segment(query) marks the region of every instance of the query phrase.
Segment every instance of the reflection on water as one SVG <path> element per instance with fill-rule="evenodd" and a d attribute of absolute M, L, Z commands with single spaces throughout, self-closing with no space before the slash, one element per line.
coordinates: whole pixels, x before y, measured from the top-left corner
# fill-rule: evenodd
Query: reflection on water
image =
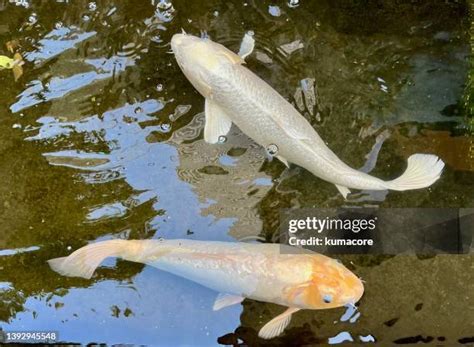
<path fill-rule="evenodd" d="M 468 13 L 461 3 L 422 4 L 381 2 L 379 6 L 339 1 L 292 1 L 278 4 L 253 1 L 164 1 L 142 2 L 0 2 L 0 47 L 15 39 L 26 62 L 22 78 L 15 84 L 10 74 L 1 71 L 0 170 L 0 217 L 3 225 L 0 240 L 0 318 L 3 330 L 59 330 L 61 339 L 78 342 L 191 344 L 212 345 L 219 343 L 261 343 L 255 334 L 260 326 L 281 311 L 281 307 L 251 301 L 213 313 L 212 304 L 218 294 L 182 279 L 138 264 L 109 260 L 91 281 L 60 277 L 46 267 L 46 259 L 66 254 L 88 242 L 108 238 L 187 238 L 209 240 L 263 239 L 276 240 L 280 208 L 351 205 L 384 207 L 473 206 L 473 184 L 472 137 L 467 133 L 469 118 L 463 107 L 469 63 Z M 356 192 L 344 203 L 335 188 L 297 167 L 287 168 L 277 160 L 268 161 L 265 151 L 234 127 L 223 143 L 211 146 L 202 140 L 203 100 L 181 74 L 169 50 L 170 37 L 183 29 L 192 34 L 207 35 L 237 52 L 244 33 L 253 31 L 257 47 L 246 63 L 300 110 L 334 151 L 350 165 L 384 178 L 397 176 L 403 169 L 408 156 L 416 152 L 438 153 L 448 165 L 442 179 L 430 189 L 405 192 Z M 328 343 L 408 340 L 415 335 L 452 342 L 469 335 L 473 328 L 465 321 L 466 294 L 472 286 L 472 258 L 440 256 L 423 260 L 413 257 L 378 258 L 359 256 L 341 258 L 366 280 L 367 290 L 357 313 L 340 310 L 297 313 L 286 334 L 277 340 L 282 343 Z"/>

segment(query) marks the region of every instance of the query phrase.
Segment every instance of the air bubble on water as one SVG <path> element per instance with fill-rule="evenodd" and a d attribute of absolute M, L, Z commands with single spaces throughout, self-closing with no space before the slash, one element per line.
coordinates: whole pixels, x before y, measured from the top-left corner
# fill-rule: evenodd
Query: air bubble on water
<path fill-rule="evenodd" d="M 299 6 L 300 4 L 299 0 L 289 0 L 288 3 L 288 7 L 293 8 L 295 8 Z"/>
<path fill-rule="evenodd" d="M 157 43 L 161 43 L 162 41 L 161 37 L 158 35 L 154 35 L 156 36 L 153 36 L 149 39 L 153 42 Z"/>
<path fill-rule="evenodd" d="M 140 107 L 136 107 L 134 111 L 135 115 L 136 114 L 143 112 L 143 109 Z"/>
<path fill-rule="evenodd" d="M 90 19 L 91 18 L 87 15 L 83 15 L 82 18 L 82 19 L 84 22 L 88 22 Z"/>
<path fill-rule="evenodd" d="M 256 35 L 255 34 L 253 30 L 250 30 L 246 32 L 248 35 L 252 36 Z"/>
<path fill-rule="evenodd" d="M 156 87 L 156 89 L 159 93 L 160 92 L 163 90 L 163 85 L 162 84 L 158 84 Z"/>
<path fill-rule="evenodd" d="M 28 21 L 31 24 L 35 24 L 37 21 L 37 14 L 35 13 L 33 13 L 29 16 Z"/>
<path fill-rule="evenodd" d="M 214 11 L 213 13 L 214 17 L 218 17 L 219 16 L 219 12 L 218 11 Z"/>
<path fill-rule="evenodd" d="M 15 0 L 15 5 L 17 6 L 21 6 L 25 8 L 29 8 L 30 4 L 29 4 L 28 0 Z M 12 2 L 11 0 L 10 2 Z"/>
<path fill-rule="evenodd" d="M 56 29 L 59 29 L 63 27 L 63 23 L 60 21 L 56 23 L 55 26 Z"/>
<path fill-rule="evenodd" d="M 271 156 L 276 156 L 278 152 L 278 146 L 274 144 L 270 144 L 266 149 L 267 153 Z"/>
<path fill-rule="evenodd" d="M 171 8 L 172 6 L 172 5 L 171 1 L 167 0 L 159 0 L 161 1 L 157 4 L 157 8 L 164 10 L 167 10 Z"/>
<path fill-rule="evenodd" d="M 219 135 L 218 142 L 221 143 L 225 143 L 227 141 L 227 137 L 222 135 L 220 137 Z"/>
<path fill-rule="evenodd" d="M 162 123 L 164 124 L 161 124 L 161 127 L 162 131 L 166 132 L 170 131 L 171 127 L 170 124 L 166 123 Z"/>
<path fill-rule="evenodd" d="M 71 246 L 67 246 L 67 250 L 71 250 L 73 248 Z"/>
<path fill-rule="evenodd" d="M 96 2 L 89 2 L 88 7 L 89 10 L 91 11 L 95 11 L 97 9 L 97 5 Z"/>

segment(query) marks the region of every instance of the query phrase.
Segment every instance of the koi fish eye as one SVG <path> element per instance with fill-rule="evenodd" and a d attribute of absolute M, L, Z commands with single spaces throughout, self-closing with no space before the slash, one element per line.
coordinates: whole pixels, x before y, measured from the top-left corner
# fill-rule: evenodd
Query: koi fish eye
<path fill-rule="evenodd" d="M 278 146 L 274 144 L 270 144 L 266 149 L 267 153 L 271 156 L 276 156 L 278 152 Z"/>
<path fill-rule="evenodd" d="M 323 301 L 328 304 L 332 302 L 333 298 L 332 295 L 328 294 L 327 294 L 323 296 Z"/>

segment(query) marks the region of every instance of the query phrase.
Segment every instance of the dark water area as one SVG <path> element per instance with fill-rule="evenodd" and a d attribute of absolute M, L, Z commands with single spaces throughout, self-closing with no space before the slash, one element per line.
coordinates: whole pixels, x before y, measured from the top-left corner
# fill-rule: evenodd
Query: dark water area
<path fill-rule="evenodd" d="M 279 209 L 351 206 L 376 207 L 474 207 L 474 165 L 471 84 L 471 4 L 460 1 L 250 1 L 28 1 L 0 1 L 0 55 L 13 56 L 6 43 L 12 42 L 24 59 L 23 74 L 16 82 L 8 69 L 0 71 L 0 307 L 0 327 L 4 330 L 51 330 L 59 332 L 60 340 L 81 343 L 127 343 L 157 345 L 287 345 L 378 342 L 386 345 L 422 342 L 433 345 L 473 344 L 474 329 L 474 264 L 472 255 L 439 255 L 434 257 L 353 255 L 340 257 L 341 261 L 365 281 L 366 291 L 355 312 L 345 308 L 320 311 L 301 311 L 294 315 L 291 324 L 282 336 L 269 342 L 257 338 L 259 327 L 284 310 L 279 306 L 250 300 L 216 312 L 211 309 L 217 293 L 194 283 L 147 266 L 108 259 L 91 280 L 63 277 L 51 271 L 45 260 L 65 255 L 90 242 L 114 238 L 135 239 L 157 238 L 235 241 L 259 238 L 270 242 L 278 237 Z M 441 179 L 429 188 L 403 192 L 354 192 L 345 202 L 334 186 L 293 165 L 289 169 L 276 160 L 268 161 L 263 150 L 234 126 L 225 143 L 212 145 L 203 142 L 204 100 L 184 77 L 170 52 L 170 37 L 183 29 L 193 35 L 205 35 L 237 52 L 245 32 L 253 31 L 256 42 L 255 51 L 246 59 L 248 68 L 261 77 L 301 111 L 335 153 L 353 168 L 367 165 L 368 154 L 380 149 L 372 175 L 388 180 L 403 172 L 407 157 L 416 152 L 436 154 L 447 163 Z"/>

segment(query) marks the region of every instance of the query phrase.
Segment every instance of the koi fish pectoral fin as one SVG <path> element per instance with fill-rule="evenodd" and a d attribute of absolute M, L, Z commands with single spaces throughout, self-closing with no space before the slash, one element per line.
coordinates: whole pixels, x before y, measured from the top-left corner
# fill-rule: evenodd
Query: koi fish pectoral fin
<path fill-rule="evenodd" d="M 390 137 L 390 131 L 386 129 L 376 137 L 376 141 L 371 150 L 366 156 L 366 161 L 364 165 L 360 168 L 358 170 L 368 174 L 369 173 L 375 168 L 378 156 L 384 141 Z"/>
<path fill-rule="evenodd" d="M 244 59 L 253 52 L 255 45 L 255 40 L 252 34 L 248 32 L 244 35 L 238 54 L 242 59 Z"/>
<path fill-rule="evenodd" d="M 229 131 L 231 127 L 232 122 L 228 115 L 214 102 L 206 97 L 205 102 L 205 119 L 204 138 L 207 143 L 213 144 L 219 142 L 219 138 L 225 136 Z"/>
<path fill-rule="evenodd" d="M 213 310 L 216 311 L 226 307 L 241 303 L 245 298 L 241 296 L 229 294 L 221 294 L 223 293 L 219 294 L 213 306 Z"/>
<path fill-rule="evenodd" d="M 338 185 L 337 184 L 335 185 L 339 192 L 343 195 L 344 199 L 347 199 L 347 195 L 351 193 L 349 189 L 347 187 Z"/>
<path fill-rule="evenodd" d="M 292 314 L 300 310 L 299 308 L 295 308 L 289 307 L 286 311 L 274 318 L 263 326 L 260 330 L 258 334 L 259 337 L 265 339 L 270 339 L 280 335 L 289 324 L 291 320 Z"/>

